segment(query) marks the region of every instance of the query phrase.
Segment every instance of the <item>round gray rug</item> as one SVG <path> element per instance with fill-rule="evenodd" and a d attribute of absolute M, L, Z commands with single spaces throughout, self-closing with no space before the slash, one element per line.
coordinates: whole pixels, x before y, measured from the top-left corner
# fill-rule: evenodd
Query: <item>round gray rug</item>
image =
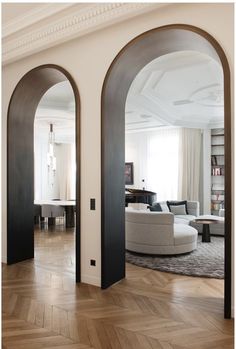
<path fill-rule="evenodd" d="M 194 276 L 223 279 L 224 277 L 224 237 L 211 237 L 211 243 L 201 243 L 201 235 L 198 238 L 198 246 L 196 250 L 188 254 L 171 256 L 157 256 L 134 253 L 135 252 L 126 251 L 126 262 L 142 267 L 162 271 L 185 275 Z"/>

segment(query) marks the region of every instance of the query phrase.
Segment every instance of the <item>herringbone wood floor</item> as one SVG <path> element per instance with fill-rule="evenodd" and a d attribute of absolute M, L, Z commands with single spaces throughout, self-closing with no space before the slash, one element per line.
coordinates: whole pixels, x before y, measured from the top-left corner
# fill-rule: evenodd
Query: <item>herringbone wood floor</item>
<path fill-rule="evenodd" d="M 185 349 L 226 349 L 233 348 L 233 320 L 223 320 L 223 280 L 185 277 L 146 269 L 127 264 L 127 275 L 126 279 L 106 290 L 84 284 L 74 284 L 74 234 L 71 230 L 64 231 L 58 225 L 56 231 L 44 231 L 36 230 L 35 235 L 35 259 L 9 266 L 3 265 L 3 325 L 2 329 L 3 343 L 3 348 L 10 349 L 93 349 Z"/>

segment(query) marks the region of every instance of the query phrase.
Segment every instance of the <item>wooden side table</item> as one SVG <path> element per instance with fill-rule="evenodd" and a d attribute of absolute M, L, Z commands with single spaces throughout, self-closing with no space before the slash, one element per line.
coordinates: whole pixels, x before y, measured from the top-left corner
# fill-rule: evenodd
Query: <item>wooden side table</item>
<path fill-rule="evenodd" d="M 193 222 L 198 223 L 204 224 L 203 225 L 202 240 L 202 242 L 211 242 L 210 229 L 210 224 L 218 224 L 223 222 L 220 220 L 215 219 L 201 218 L 197 218 L 193 220 Z"/>

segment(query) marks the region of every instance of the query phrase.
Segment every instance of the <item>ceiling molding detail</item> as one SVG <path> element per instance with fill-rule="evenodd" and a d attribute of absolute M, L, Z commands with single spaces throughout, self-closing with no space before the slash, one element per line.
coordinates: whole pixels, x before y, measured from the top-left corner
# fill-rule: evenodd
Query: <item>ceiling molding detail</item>
<path fill-rule="evenodd" d="M 45 3 L 40 6 L 36 7 L 22 15 L 11 20 L 3 26 L 2 35 L 3 39 L 10 35 L 15 33 L 39 21 L 51 16 L 72 6 L 73 4 L 58 3 L 56 7 L 53 3 L 47 4 Z"/>
<path fill-rule="evenodd" d="M 7 64 L 40 51 L 94 31 L 144 13 L 167 5 L 166 4 L 144 3 L 107 3 L 101 4 L 90 4 L 82 9 L 79 5 L 57 4 L 58 8 L 51 4 L 48 8 L 42 7 L 34 10 L 34 17 L 31 10 L 27 15 L 22 16 L 10 22 L 3 27 L 2 63 Z M 57 13 L 58 18 L 53 20 L 48 23 L 48 18 Z M 42 23 L 45 18 L 47 23 Z M 25 32 L 26 27 L 28 27 L 28 32 Z M 63 9 L 67 10 L 65 15 Z M 68 10 L 71 13 L 68 15 Z"/>
<path fill-rule="evenodd" d="M 182 51 L 166 55 L 153 60 L 140 71 L 136 76 L 131 85 L 127 96 L 126 105 L 126 131 L 135 131 L 162 127 L 166 125 L 171 126 L 197 128 L 214 128 L 223 127 L 224 120 L 223 75 L 222 69 L 218 63 L 212 59 L 198 52 L 188 51 Z"/>

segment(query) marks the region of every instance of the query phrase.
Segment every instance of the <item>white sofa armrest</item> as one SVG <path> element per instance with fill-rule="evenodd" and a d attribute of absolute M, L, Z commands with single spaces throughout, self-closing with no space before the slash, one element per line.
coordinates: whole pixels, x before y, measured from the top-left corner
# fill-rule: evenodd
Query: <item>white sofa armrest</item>
<path fill-rule="evenodd" d="M 128 250 L 131 243 L 132 244 L 137 244 L 152 245 L 165 246 L 174 244 L 174 216 L 172 213 L 156 212 L 144 212 L 136 210 L 126 210 L 125 218 L 126 230 L 126 245 Z"/>

